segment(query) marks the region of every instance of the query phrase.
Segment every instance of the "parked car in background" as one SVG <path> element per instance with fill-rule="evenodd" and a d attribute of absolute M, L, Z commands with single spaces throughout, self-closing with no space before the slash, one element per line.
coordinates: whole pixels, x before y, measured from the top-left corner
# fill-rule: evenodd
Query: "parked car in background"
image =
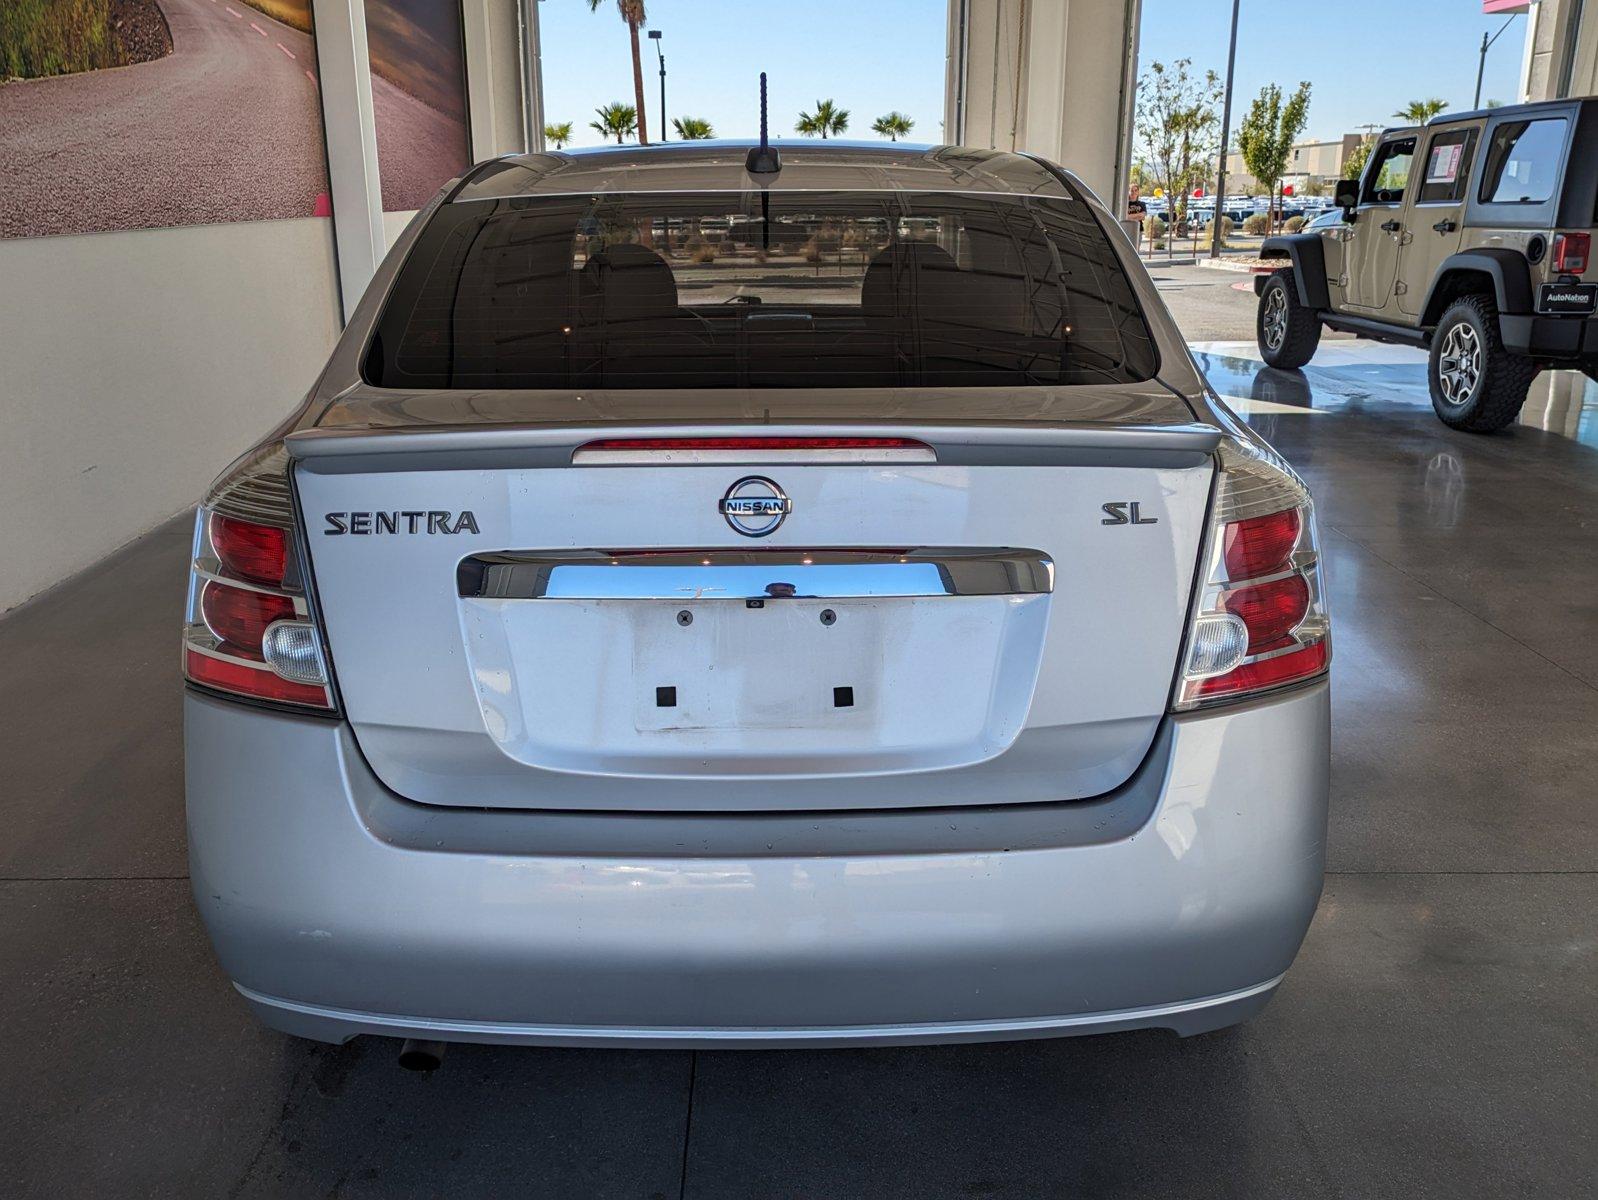
<path fill-rule="evenodd" d="M 1238 1022 L 1262 1008 L 1293 960 L 1318 902 L 1326 843 L 1330 640 L 1311 497 L 1296 473 L 1214 399 L 1120 224 L 1072 175 L 1020 154 L 954 147 L 678 143 L 510 156 L 472 170 L 405 227 L 302 407 L 215 483 L 196 518 L 185 629 L 187 812 L 194 896 L 224 969 L 260 1019 L 284 1032 L 338 1043 L 357 1035 L 524 1044 L 779 1046 L 985 1040 L 1155 1027 L 1191 1034 Z M 707 260 L 693 228 L 735 231 Z"/>
<path fill-rule="evenodd" d="M 1598 379 L 1598 275 L 1591 258 L 1598 208 L 1598 97 L 1505 107 L 1436 118 L 1426 126 L 1389 129 L 1379 137 L 1361 181 L 1338 181 L 1337 198 L 1348 220 L 1264 243 L 1263 256 L 1283 260 L 1282 269 L 1258 279 L 1258 344 L 1267 363 L 1289 369 L 1311 361 L 1323 327 L 1429 349 L 1428 380 L 1434 411 L 1450 427 L 1477 432 L 1493 431 L 1515 421 L 1535 375 L 1542 369 L 1579 369 Z"/>

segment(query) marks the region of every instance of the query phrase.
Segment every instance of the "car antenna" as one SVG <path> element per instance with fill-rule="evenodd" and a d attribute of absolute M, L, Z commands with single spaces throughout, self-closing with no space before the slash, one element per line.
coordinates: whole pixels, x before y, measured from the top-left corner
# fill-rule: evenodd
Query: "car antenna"
<path fill-rule="evenodd" d="M 782 166 L 779 151 L 769 144 L 767 114 L 767 77 L 765 72 L 761 72 L 759 77 L 760 83 L 760 144 L 750 149 L 746 157 L 746 169 L 750 174 L 767 175 L 779 173 Z"/>
<path fill-rule="evenodd" d="M 745 170 L 752 175 L 772 177 L 779 173 L 782 165 L 778 149 L 769 145 L 767 113 L 767 77 L 765 72 L 760 72 L 760 145 L 750 149 L 746 157 Z M 762 251 L 770 252 L 770 240 L 769 189 L 761 187 L 761 207 Z"/>

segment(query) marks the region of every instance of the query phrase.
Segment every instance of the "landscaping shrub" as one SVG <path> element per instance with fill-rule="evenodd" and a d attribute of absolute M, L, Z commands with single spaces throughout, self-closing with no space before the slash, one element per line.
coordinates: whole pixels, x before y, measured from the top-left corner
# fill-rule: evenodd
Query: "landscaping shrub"
<path fill-rule="evenodd" d="M 1285 224 L 1286 231 L 1290 233 L 1295 233 L 1300 231 L 1306 223 L 1306 218 L 1302 216 L 1297 216 L 1289 218 Z"/>
<path fill-rule="evenodd" d="M 1267 213 L 1255 213 L 1245 219 L 1243 227 L 1246 234 L 1253 236 L 1258 236 L 1266 234 L 1270 227 L 1270 219 Z"/>
<path fill-rule="evenodd" d="M 171 38 L 159 9 L 149 0 L 0 0 L 0 78 L 35 78 L 113 67 L 159 57 L 171 51 Z"/>

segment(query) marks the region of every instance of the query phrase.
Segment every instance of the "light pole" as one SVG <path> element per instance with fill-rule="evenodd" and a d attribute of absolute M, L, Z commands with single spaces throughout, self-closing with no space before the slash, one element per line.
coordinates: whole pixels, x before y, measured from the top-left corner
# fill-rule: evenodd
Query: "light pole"
<path fill-rule="evenodd" d="M 1212 222 L 1212 243 L 1210 249 L 1210 257 L 1217 260 L 1220 256 L 1222 223 L 1224 217 L 1226 172 L 1229 136 L 1240 0 L 1233 0 L 1230 38 L 1218 166 L 1215 215 Z"/>
<path fill-rule="evenodd" d="M 648 30 L 647 37 L 655 42 L 659 60 L 661 121 L 660 138 L 662 142 L 667 140 L 666 130 L 668 123 L 666 111 L 666 70 L 662 48 L 662 33 L 658 30 Z"/>
<path fill-rule="evenodd" d="M 1489 48 L 1508 28 L 1518 14 L 1511 14 L 1501 28 L 1490 37 L 1484 30 L 1479 56 L 1479 61 L 1473 109 L 1479 109 L 1480 105 L 1486 56 Z"/>

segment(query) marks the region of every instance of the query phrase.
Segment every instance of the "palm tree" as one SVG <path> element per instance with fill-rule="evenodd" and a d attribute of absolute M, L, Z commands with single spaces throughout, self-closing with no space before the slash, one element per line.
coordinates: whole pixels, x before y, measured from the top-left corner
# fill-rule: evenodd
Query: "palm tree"
<path fill-rule="evenodd" d="M 590 127 L 605 137 L 615 136 L 617 144 L 623 144 L 625 137 L 634 133 L 638 127 L 638 113 L 633 106 L 615 102 L 595 110 L 598 120 L 590 122 Z"/>
<path fill-rule="evenodd" d="M 896 142 L 899 136 L 908 136 L 914 125 L 913 119 L 899 111 L 893 111 L 876 119 L 871 128 L 881 136 L 887 136 L 892 141 Z"/>
<path fill-rule="evenodd" d="M 711 139 L 715 137 L 715 133 L 709 121 L 702 118 L 692 117 L 681 117 L 672 119 L 673 128 L 680 140 L 700 140 Z"/>
<path fill-rule="evenodd" d="M 1410 124 L 1423 124 L 1448 108 L 1448 101 L 1437 98 L 1411 101 L 1403 108 L 1395 112 L 1393 116 Z"/>
<path fill-rule="evenodd" d="M 801 111 L 795 127 L 797 132 L 811 136 L 818 134 L 824 139 L 833 134 L 841 133 L 847 130 L 850 113 L 846 110 L 837 109 L 831 98 L 824 100 L 817 100 L 814 114 Z"/>
<path fill-rule="evenodd" d="M 618 13 L 629 28 L 633 74 L 635 87 L 635 110 L 639 144 L 647 146 L 648 142 L 639 36 L 639 30 L 647 20 L 644 0 L 615 0 Z M 604 0 L 588 0 L 590 12 L 596 12 Z"/>
<path fill-rule="evenodd" d="M 573 132 L 573 126 L 571 122 L 546 123 L 543 131 L 546 142 L 553 144 L 555 149 L 562 149 L 572 140 Z"/>

